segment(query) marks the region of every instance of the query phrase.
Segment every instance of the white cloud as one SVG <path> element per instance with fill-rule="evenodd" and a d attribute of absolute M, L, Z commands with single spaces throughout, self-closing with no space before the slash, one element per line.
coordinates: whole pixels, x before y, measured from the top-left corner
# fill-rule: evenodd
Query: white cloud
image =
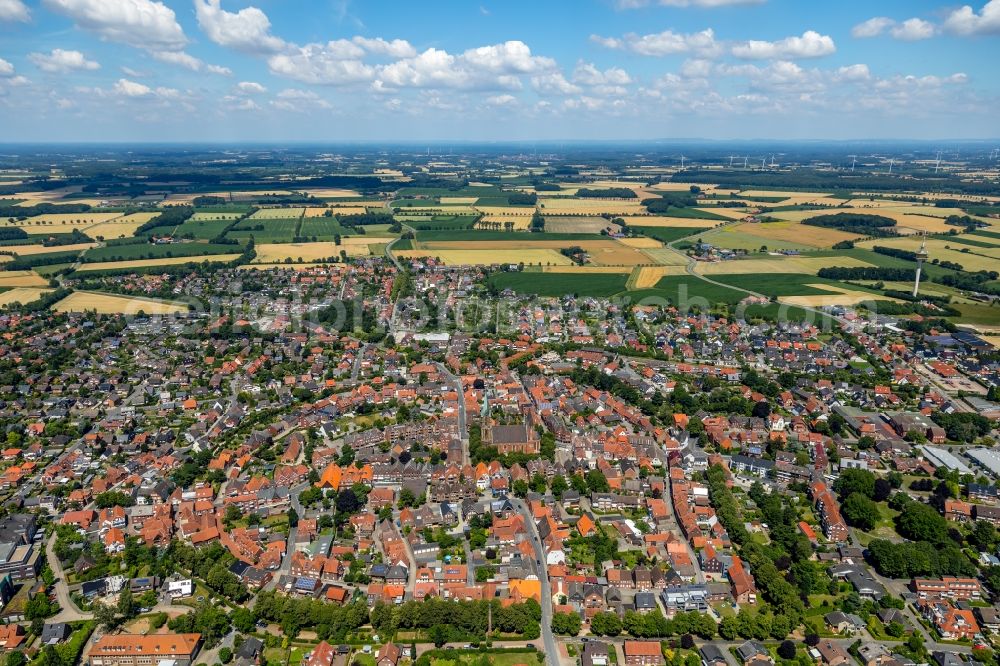
<path fill-rule="evenodd" d="M 551 73 L 534 76 L 531 80 L 532 86 L 537 92 L 547 95 L 575 95 L 582 91 L 581 87 L 568 81 L 561 72 L 553 72 Z"/>
<path fill-rule="evenodd" d="M 326 44 L 308 44 L 285 53 L 274 55 L 268 59 L 268 65 L 271 72 L 277 75 L 312 84 L 341 85 L 372 80 L 375 72 L 374 68 L 360 60 L 360 53 L 350 51 L 361 48 L 343 40 Z"/>
<path fill-rule="evenodd" d="M 122 78 L 117 81 L 114 87 L 114 92 L 122 96 L 129 97 L 143 97 L 152 95 L 153 91 L 149 86 Z"/>
<path fill-rule="evenodd" d="M 139 71 L 127 66 L 119 67 L 123 73 L 131 77 L 136 78 L 143 78 L 149 75 L 147 73 Z"/>
<path fill-rule="evenodd" d="M 865 81 L 871 79 L 871 74 L 869 68 L 866 64 L 855 64 L 853 65 L 840 67 L 836 72 L 836 76 L 839 80 L 848 81 Z"/>
<path fill-rule="evenodd" d="M 400 39 L 396 39 L 389 41 L 382 38 L 367 38 L 360 36 L 355 36 L 352 41 L 367 52 L 396 58 L 404 58 L 416 56 L 417 51 L 408 41 Z"/>
<path fill-rule="evenodd" d="M 895 25 L 895 21 L 887 17 L 874 17 L 852 27 L 852 36 L 856 38 L 872 38 L 880 35 L 889 28 Z"/>
<path fill-rule="evenodd" d="M 260 109 L 260 107 L 254 100 L 243 97 L 228 95 L 221 100 L 227 109 L 241 111 L 255 111 Z"/>
<path fill-rule="evenodd" d="M 810 30 L 805 32 L 800 36 L 791 36 L 775 42 L 756 40 L 750 40 L 733 46 L 731 51 L 734 56 L 744 59 L 814 58 L 833 54 L 836 50 L 833 39 L 826 35 L 822 35 L 815 31 Z"/>
<path fill-rule="evenodd" d="M 900 23 L 888 17 L 874 17 L 854 26 L 851 34 L 856 38 L 869 38 L 876 37 L 888 32 L 893 38 L 904 41 L 916 41 L 930 38 L 937 32 L 934 24 L 919 18 L 911 18 Z"/>
<path fill-rule="evenodd" d="M 914 41 L 926 39 L 934 36 L 936 28 L 933 23 L 917 18 L 911 18 L 891 28 L 890 33 L 895 39 L 906 41 Z"/>
<path fill-rule="evenodd" d="M 257 7 L 249 6 L 235 13 L 223 10 L 220 6 L 220 0 L 194 0 L 197 20 L 203 32 L 216 44 L 241 51 L 252 53 L 275 53 L 285 48 L 285 42 L 270 33 L 271 24 L 266 14 Z"/>
<path fill-rule="evenodd" d="M 508 94 L 499 94 L 501 95 L 488 96 L 486 100 L 489 105 L 497 107 L 504 107 L 515 106 L 518 101 L 515 96 Z"/>
<path fill-rule="evenodd" d="M 87 59 L 81 51 L 71 50 L 66 50 L 55 48 L 50 54 L 38 53 L 30 53 L 28 57 L 39 69 L 51 73 L 64 73 L 72 71 L 89 70 L 96 70 L 100 68 L 99 63 Z"/>
<path fill-rule="evenodd" d="M 709 56 L 718 54 L 720 48 L 714 37 L 714 31 L 710 28 L 699 32 L 688 34 L 678 33 L 668 30 L 658 33 L 643 35 L 629 33 L 620 38 L 611 38 L 594 35 L 590 36 L 592 41 L 608 48 L 630 51 L 641 55 L 652 56 L 662 56 L 683 53 L 695 53 L 700 55 Z"/>
<path fill-rule="evenodd" d="M 44 0 L 45 6 L 72 19 L 78 27 L 96 33 L 103 39 L 122 43 L 139 48 L 154 50 L 179 50 L 188 42 L 172 10 L 161 2 L 154 0 Z"/>
<path fill-rule="evenodd" d="M 256 82 L 249 82 L 245 81 L 237 84 L 237 91 L 243 94 L 264 94 L 267 90 L 264 86 Z"/>
<path fill-rule="evenodd" d="M 407 58 L 379 67 L 375 84 L 376 89 L 408 87 L 423 88 L 500 89 L 516 90 L 521 88 L 520 76 L 528 74 L 540 75 L 555 70 L 556 62 L 550 58 L 532 55 L 530 48 L 524 42 L 514 41 L 470 49 L 457 56 L 442 50 L 431 48 L 411 58 Z"/>
<path fill-rule="evenodd" d="M 318 109 L 331 109 L 332 105 L 326 100 L 321 98 L 316 92 L 298 89 L 285 89 L 276 94 L 276 99 L 270 102 L 271 106 L 280 110 L 286 111 L 305 112 Z"/>
<path fill-rule="evenodd" d="M 166 63 L 182 67 L 196 72 L 207 71 L 211 73 L 228 76 L 232 73 L 230 69 L 226 67 L 204 63 L 202 60 L 183 51 L 153 51 L 152 56 L 157 60 Z"/>
<path fill-rule="evenodd" d="M 0 57 L 0 76 L 6 77 L 13 76 L 15 70 L 13 65 L 9 62 Z"/>
<path fill-rule="evenodd" d="M 977 14 L 972 7 L 967 5 L 953 11 L 948 15 L 943 24 L 944 29 L 952 33 L 962 35 L 995 35 L 1000 34 L 1000 0 L 989 0 Z"/>
<path fill-rule="evenodd" d="M 0 21 L 16 21 L 25 22 L 29 20 L 30 16 L 30 12 L 24 3 L 20 0 L 0 0 Z"/>
<path fill-rule="evenodd" d="M 612 85 L 620 86 L 628 85 L 633 82 L 628 73 L 623 69 L 614 67 L 601 71 L 596 66 L 591 63 L 586 63 L 580 62 L 576 67 L 573 74 L 573 81 L 580 84 L 594 86 Z"/>

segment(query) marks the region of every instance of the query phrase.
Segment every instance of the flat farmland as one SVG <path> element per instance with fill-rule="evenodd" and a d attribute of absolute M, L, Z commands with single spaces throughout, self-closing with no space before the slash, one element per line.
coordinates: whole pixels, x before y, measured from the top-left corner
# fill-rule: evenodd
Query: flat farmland
<path fill-rule="evenodd" d="M 967 271 L 987 271 L 996 270 L 1000 257 L 1000 246 L 987 248 L 970 246 L 943 240 L 929 238 L 925 241 L 930 261 L 936 260 L 953 262 L 959 264 Z M 922 238 L 915 236 L 897 238 L 875 239 L 858 243 L 859 247 L 870 248 L 877 245 L 902 249 L 915 252 L 921 247 Z"/>
<path fill-rule="evenodd" d="M 328 240 L 332 240 L 335 235 L 339 235 L 344 236 L 353 232 L 342 227 L 336 219 L 332 217 L 307 217 L 302 221 L 302 225 L 300 231 L 300 235 L 307 238 L 312 238 L 314 235 L 317 239 Z"/>
<path fill-rule="evenodd" d="M 599 234 L 602 230 L 610 228 L 617 232 L 621 227 L 602 217 L 596 216 L 566 217 L 551 216 L 545 219 L 545 231 L 552 233 L 588 233 Z"/>
<path fill-rule="evenodd" d="M 216 254 L 209 255 L 182 257 L 168 257 L 149 259 L 122 261 L 97 262 L 82 264 L 76 271 L 81 273 L 94 271 L 126 269 L 176 265 L 192 263 L 221 262 L 230 262 L 239 258 L 241 254 Z"/>
<path fill-rule="evenodd" d="M 476 224 L 477 229 L 491 230 L 498 224 L 504 229 L 508 223 L 512 225 L 514 230 L 524 230 L 528 229 L 530 225 L 531 217 L 525 216 L 484 215 Z"/>
<path fill-rule="evenodd" d="M 208 240 L 216 238 L 223 233 L 233 222 L 235 218 L 230 219 L 210 220 L 196 220 L 192 218 L 186 221 L 174 229 L 173 234 L 180 237 L 185 237 L 189 235 L 193 238 Z"/>
<path fill-rule="evenodd" d="M 861 236 L 831 228 L 806 225 L 789 221 L 760 223 L 741 223 L 714 230 L 700 236 L 704 242 L 730 249 L 756 249 L 765 244 L 772 249 L 797 249 L 826 248 L 842 241 L 853 241 Z"/>
<path fill-rule="evenodd" d="M 479 199 L 479 197 L 465 196 L 461 196 L 449 197 L 443 196 L 439 198 L 439 202 L 443 205 L 471 205 L 476 203 Z"/>
<path fill-rule="evenodd" d="M 433 249 L 424 250 L 403 250 L 393 252 L 398 257 L 407 259 L 428 257 L 438 259 L 447 265 L 473 265 L 518 264 L 561 265 L 565 266 L 572 265 L 572 261 L 554 249 L 453 249 L 449 250 Z"/>
<path fill-rule="evenodd" d="M 682 275 L 686 272 L 684 266 L 645 266 L 635 268 L 631 274 L 628 283 L 628 289 L 643 289 L 652 288 L 656 286 L 663 277 L 670 276 Z"/>
<path fill-rule="evenodd" d="M 301 191 L 314 197 L 321 198 L 357 198 L 362 197 L 358 191 L 344 188 L 308 188 Z"/>
<path fill-rule="evenodd" d="M 663 246 L 662 242 L 654 238 L 644 237 L 629 237 L 617 239 L 618 242 L 629 247 L 643 249 L 659 248 Z"/>
<path fill-rule="evenodd" d="M 89 227 L 84 232 L 92 238 L 102 238 L 106 239 L 119 238 L 126 238 L 134 236 L 138 228 L 158 216 L 159 212 L 141 212 L 99 223 Z"/>
<path fill-rule="evenodd" d="M 230 211 L 220 211 L 200 210 L 195 212 L 189 220 L 198 222 L 209 221 L 231 221 L 241 218 L 245 213 Z"/>
<path fill-rule="evenodd" d="M 141 312 L 148 314 L 170 314 L 187 312 L 188 308 L 185 304 L 175 303 L 153 299 L 122 296 L 94 292 L 76 291 L 53 305 L 52 309 L 58 312 L 76 312 L 95 311 L 100 314 L 137 314 Z"/>
<path fill-rule="evenodd" d="M 899 300 L 883 296 L 876 296 L 869 292 L 826 284 L 810 285 L 825 290 L 835 292 L 834 294 L 818 295 L 789 296 L 779 298 L 780 302 L 798 306 L 818 307 L 855 305 L 864 301 L 878 300 L 899 302 Z"/>
<path fill-rule="evenodd" d="M 702 229 L 724 223 L 724 220 L 709 220 L 698 218 L 667 216 L 642 215 L 638 216 L 623 216 L 622 218 L 627 226 L 644 227 L 642 226 Z"/>
<path fill-rule="evenodd" d="M 688 262 L 687 256 L 677 251 L 667 247 L 643 249 L 642 252 L 652 260 L 652 263 L 671 266 L 685 266 Z"/>
<path fill-rule="evenodd" d="M 32 270 L 24 270 L 22 271 L 6 271 L 0 272 L 0 288 L 11 287 L 47 287 L 49 282 Z"/>
<path fill-rule="evenodd" d="M 17 303 L 24 305 L 39 300 L 42 296 L 54 290 L 50 289 L 27 287 L 16 287 L 0 293 L 0 307 L 7 306 Z"/>
<path fill-rule="evenodd" d="M 70 233 L 74 230 L 85 232 L 88 228 L 123 216 L 119 213 L 72 213 L 70 214 L 46 214 L 33 217 L 7 225 L 22 228 L 27 234 L 41 234 Z"/>
<path fill-rule="evenodd" d="M 638 214 L 645 210 L 641 205 L 639 199 L 619 200 L 590 199 L 555 198 L 539 200 L 538 207 L 542 214 L 553 215 L 600 215 L 604 214 L 621 215 Z"/>
<path fill-rule="evenodd" d="M 697 262 L 695 269 L 697 273 L 708 275 L 756 274 L 781 273 L 798 273 L 814 275 L 822 268 L 831 266 L 846 267 L 869 267 L 875 265 L 868 262 L 848 256 L 810 257 L 801 257 L 789 256 L 715 262 Z"/>
<path fill-rule="evenodd" d="M 300 220 L 296 218 L 292 219 L 247 219 L 242 221 L 226 235 L 231 238 L 244 239 L 253 236 L 256 242 L 290 242 L 294 237 L 296 228 Z"/>
<path fill-rule="evenodd" d="M 135 243 L 124 245 L 109 245 L 88 250 L 83 258 L 87 262 L 121 261 L 145 259 L 194 256 L 213 254 L 227 254 L 242 249 L 237 246 L 226 244 L 217 244 L 192 242 L 163 244 Z"/>
<path fill-rule="evenodd" d="M 552 297 L 559 297 L 569 294 L 575 294 L 583 296 L 606 297 L 625 291 L 627 276 L 623 274 L 607 274 L 597 273 L 585 274 L 563 273 L 502 272 L 491 275 L 488 281 L 500 290 L 509 289 L 521 293 Z"/>
<path fill-rule="evenodd" d="M 535 212 L 535 208 L 527 206 L 522 207 L 518 206 L 486 205 L 476 205 L 475 209 L 486 215 L 504 217 L 523 217 L 530 218 Z"/>
<path fill-rule="evenodd" d="M 576 274 L 618 274 L 627 275 L 636 270 L 629 267 L 603 266 L 587 266 L 572 265 L 568 266 L 548 266 L 542 267 L 542 272 L 547 273 Z"/>
<path fill-rule="evenodd" d="M 4 248 L 12 251 L 18 256 L 27 256 L 57 252 L 80 251 L 95 247 L 97 243 L 81 243 L 77 244 L 56 246 L 47 246 L 39 244 L 11 246 Z"/>
<path fill-rule="evenodd" d="M 306 208 L 304 216 L 308 218 L 324 217 L 328 211 L 336 215 L 346 216 L 349 215 L 362 215 L 368 212 L 368 208 L 361 206 L 343 206 L 334 208 Z"/>
<path fill-rule="evenodd" d="M 563 248 L 579 247 L 585 250 L 594 264 L 604 266 L 631 266 L 649 263 L 653 263 L 648 256 L 638 249 L 626 245 L 616 240 L 533 240 L 530 234 L 526 234 L 525 240 L 466 241 L 439 241 L 422 243 L 421 247 L 431 251 L 442 250 L 483 250 L 487 251 L 498 250 L 502 251 L 511 250 L 531 251 L 540 249 L 556 251 Z"/>
<path fill-rule="evenodd" d="M 252 263 L 279 263 L 288 259 L 295 261 L 300 259 L 306 262 L 313 262 L 339 258 L 340 249 L 349 247 L 336 245 L 332 242 L 310 242 L 306 243 L 255 244 L 256 257 Z"/>
<path fill-rule="evenodd" d="M 252 220 L 285 220 L 301 218 L 306 208 L 263 208 L 256 211 L 249 219 Z"/>
<path fill-rule="evenodd" d="M 745 208 L 713 207 L 700 207 L 686 210 L 697 211 L 706 216 L 706 219 L 711 218 L 724 218 L 730 220 L 738 220 L 744 218 L 749 214 Z"/>

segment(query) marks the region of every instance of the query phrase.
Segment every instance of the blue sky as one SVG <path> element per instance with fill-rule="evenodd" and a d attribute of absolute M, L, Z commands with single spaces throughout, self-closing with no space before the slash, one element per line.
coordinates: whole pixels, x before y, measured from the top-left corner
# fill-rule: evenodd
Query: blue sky
<path fill-rule="evenodd" d="M 0 141 L 377 141 L 710 138 L 730 139 L 995 138 L 1000 134 L 1000 0 L 975 0 L 973 5 L 947 4 L 947 0 L 563 0 L 429 0 L 0 0 Z"/>

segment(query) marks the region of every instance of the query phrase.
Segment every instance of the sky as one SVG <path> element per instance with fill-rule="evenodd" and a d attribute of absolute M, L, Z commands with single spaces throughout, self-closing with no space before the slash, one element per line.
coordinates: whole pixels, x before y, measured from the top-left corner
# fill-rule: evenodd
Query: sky
<path fill-rule="evenodd" d="M 0 0 L 0 142 L 534 141 L 689 139 L 993 139 L 1000 135 L 1000 0 L 975 0 L 970 6 L 935 0 L 354 0 Z"/>

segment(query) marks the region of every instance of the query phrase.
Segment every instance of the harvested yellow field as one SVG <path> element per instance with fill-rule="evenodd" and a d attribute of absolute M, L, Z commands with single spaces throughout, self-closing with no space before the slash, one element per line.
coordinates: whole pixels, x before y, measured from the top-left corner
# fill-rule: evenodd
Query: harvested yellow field
<path fill-rule="evenodd" d="M 262 208 L 249 217 L 254 220 L 263 219 L 295 219 L 301 217 L 306 209 L 303 208 Z"/>
<path fill-rule="evenodd" d="M 30 303 L 39 299 L 44 295 L 54 290 L 46 289 L 27 287 L 17 287 L 4 292 L 0 292 L 0 307 L 11 305 L 15 303 L 26 304 Z"/>
<path fill-rule="evenodd" d="M 819 248 L 830 247 L 838 242 L 857 239 L 859 235 L 829 228 L 814 226 L 788 221 L 761 223 L 741 223 L 725 227 L 704 236 L 704 241 L 708 243 L 718 243 L 725 247 L 742 247 L 738 244 L 731 246 L 726 244 L 727 234 L 735 239 L 739 235 L 747 235 L 766 241 L 786 241 L 790 243 L 799 243 L 805 246 Z"/>
<path fill-rule="evenodd" d="M 577 274 L 628 274 L 635 270 L 629 267 L 601 266 L 588 266 L 571 265 L 567 266 L 544 266 L 541 272 L 550 273 Z"/>
<path fill-rule="evenodd" d="M 632 238 L 624 238 L 618 239 L 618 242 L 629 247 L 644 249 L 662 247 L 663 243 L 657 239 L 645 237 L 636 237 Z"/>
<path fill-rule="evenodd" d="M 479 197 L 447 197 L 443 196 L 438 199 L 441 205 L 470 205 L 475 204 Z"/>
<path fill-rule="evenodd" d="M 0 263 L 8 262 L 13 260 L 15 258 L 11 255 L 7 254 L 0 254 Z"/>
<path fill-rule="evenodd" d="M 100 223 L 86 228 L 85 233 L 92 238 L 99 239 L 108 239 L 134 236 L 138 228 L 160 214 L 153 212 L 141 212 Z"/>
<path fill-rule="evenodd" d="M 511 216 L 485 215 L 477 223 L 477 228 L 482 229 L 493 229 L 496 224 L 501 225 L 501 229 L 505 229 L 506 224 L 512 224 L 514 230 L 526 230 L 530 225 L 531 217 L 517 216 L 519 217 Z"/>
<path fill-rule="evenodd" d="M 686 228 L 699 229 L 713 227 L 725 222 L 721 220 L 713 220 L 664 216 L 642 215 L 635 216 L 622 216 L 622 220 L 625 222 L 626 226 L 640 226 L 663 227 Z"/>
<path fill-rule="evenodd" d="M 529 218 L 535 214 L 535 208 L 525 206 L 521 207 L 511 206 L 475 206 L 476 210 L 481 212 L 485 215 L 492 216 L 497 216 L 506 218 L 513 217 L 524 217 Z"/>
<path fill-rule="evenodd" d="M 656 266 L 648 267 L 644 266 L 635 269 L 633 274 L 629 281 L 629 289 L 642 289 L 655 287 L 663 277 L 673 275 L 681 275 L 685 273 L 684 266 Z"/>
<path fill-rule="evenodd" d="M 39 224 L 56 226 L 65 225 L 80 226 L 91 225 L 123 217 L 122 213 L 112 212 L 84 212 L 80 213 L 52 213 L 34 216 L 16 224 L 35 225 Z"/>
<path fill-rule="evenodd" d="M 256 256 L 253 263 L 278 263 L 290 258 L 294 261 L 301 259 L 306 262 L 324 260 L 331 258 L 338 258 L 342 247 L 330 242 L 289 243 L 261 244 L 255 246 Z"/>
<path fill-rule="evenodd" d="M 989 271 L 996 270 L 1000 257 L 1000 246 L 991 248 L 970 246 L 947 240 L 927 239 L 926 246 L 930 260 L 948 261 L 959 264 L 967 271 Z M 870 248 L 875 245 L 899 248 L 911 251 L 918 251 L 922 242 L 922 238 L 917 236 L 910 236 L 901 238 L 877 239 L 861 242 L 858 247 Z"/>
<path fill-rule="evenodd" d="M 77 244 L 54 246 L 47 246 L 39 244 L 12 246 L 3 249 L 12 251 L 19 256 L 26 256 L 56 252 L 80 251 L 94 247 L 98 244 L 96 243 L 81 243 Z"/>
<path fill-rule="evenodd" d="M 241 256 L 240 254 L 218 254 L 212 255 L 185 257 L 173 257 L 113 262 L 98 262 L 82 264 L 78 270 L 80 272 L 114 269 L 141 268 L 155 266 L 177 265 L 191 263 L 224 262 L 233 261 Z"/>
<path fill-rule="evenodd" d="M 651 259 L 640 250 L 626 245 L 616 240 L 550 241 L 533 241 L 530 234 L 525 234 L 525 240 L 497 241 L 446 241 L 421 243 L 422 251 L 435 253 L 440 250 L 499 251 L 517 250 L 530 252 L 536 250 L 557 251 L 562 248 L 573 247 L 580 247 L 588 253 L 591 262 L 600 266 L 631 266 L 652 263 Z"/>
<path fill-rule="evenodd" d="M 805 257 L 790 256 L 786 257 L 772 257 L 757 259 L 736 260 L 717 262 L 697 262 L 695 272 L 706 275 L 753 274 L 786 273 L 816 274 L 821 268 L 834 266 L 841 267 L 870 267 L 870 263 L 847 256 L 815 257 Z"/>
<path fill-rule="evenodd" d="M 652 249 L 645 249 L 641 252 L 651 259 L 654 263 L 662 265 L 683 267 L 689 263 L 688 257 L 680 252 L 667 247 Z"/>
<path fill-rule="evenodd" d="M 811 307 L 844 306 L 855 305 L 860 302 L 876 300 L 881 300 L 898 302 L 899 300 L 860 291 L 835 286 L 827 284 L 811 284 L 806 286 L 829 291 L 840 292 L 836 294 L 801 296 L 793 296 L 781 297 L 777 299 L 782 303 L 793 305 Z"/>
<path fill-rule="evenodd" d="M 539 201 L 539 209 L 543 214 L 554 215 L 564 214 L 571 215 L 598 215 L 605 214 L 618 215 L 639 214 L 645 210 L 641 205 L 639 199 L 619 200 L 589 199 L 566 199 L 559 198 Z"/>
<path fill-rule="evenodd" d="M 121 296 L 93 292 L 77 291 L 53 305 L 52 309 L 58 312 L 78 312 L 95 311 L 100 314 L 137 314 L 141 312 L 148 314 L 168 314 L 183 313 L 188 311 L 188 307 L 184 304 L 145 298 Z"/>
<path fill-rule="evenodd" d="M 830 196 L 830 192 L 811 192 L 791 191 L 771 190 L 752 189 L 738 192 L 741 197 L 751 198 L 758 197 L 772 198 L 776 197 L 816 199 L 826 198 Z"/>
<path fill-rule="evenodd" d="M 692 184 L 698 186 L 702 191 L 709 192 L 734 194 L 739 190 L 722 188 L 721 190 L 716 184 L 698 183 L 694 184 L 688 183 L 683 183 L 664 181 L 665 182 L 656 183 L 648 186 L 648 189 L 652 190 L 676 192 L 677 191 L 689 191 Z"/>
<path fill-rule="evenodd" d="M 447 265 L 475 265 L 516 264 L 523 263 L 527 265 L 572 265 L 570 259 L 561 254 L 557 250 L 547 249 L 522 249 L 512 250 L 490 249 L 468 250 L 438 250 L 406 250 L 394 251 L 395 256 L 406 259 L 430 257 L 438 259 Z"/>
<path fill-rule="evenodd" d="M 316 268 L 330 268 L 331 265 L 327 263 L 319 263 L 303 262 L 305 263 L 279 264 L 243 264 L 236 268 L 239 270 L 288 270 L 301 271 Z"/>
<path fill-rule="evenodd" d="M 195 212 L 190 219 L 192 221 L 208 221 L 231 220 L 235 220 L 243 216 L 243 213 L 231 212 L 224 212 L 206 211 L 208 210 Z"/>
<path fill-rule="evenodd" d="M 6 271 L 0 272 L 0 287 L 44 287 L 48 286 L 48 281 L 44 278 L 35 272 L 30 270 L 24 270 L 20 271 Z"/>

